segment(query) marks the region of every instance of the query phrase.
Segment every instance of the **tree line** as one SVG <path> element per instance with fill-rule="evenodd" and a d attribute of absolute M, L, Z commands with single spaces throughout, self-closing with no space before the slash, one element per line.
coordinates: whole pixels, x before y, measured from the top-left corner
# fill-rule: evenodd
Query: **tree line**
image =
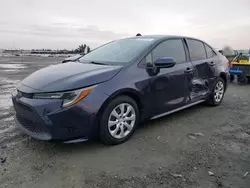
<path fill-rule="evenodd" d="M 84 55 L 90 52 L 91 50 L 91 49 L 88 45 L 84 44 L 82 44 L 78 46 L 79 47 L 73 50 L 62 49 L 58 50 L 44 49 L 33 49 L 32 48 L 31 53 L 35 53 L 50 54 L 80 54 Z"/>

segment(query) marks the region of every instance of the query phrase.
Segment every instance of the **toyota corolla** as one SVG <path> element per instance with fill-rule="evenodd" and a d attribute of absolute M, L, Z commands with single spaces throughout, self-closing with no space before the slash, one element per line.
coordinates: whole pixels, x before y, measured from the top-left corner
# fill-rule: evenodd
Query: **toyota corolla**
<path fill-rule="evenodd" d="M 200 103 L 204 103 L 215 106 L 221 103 L 228 84 L 229 75 L 227 59 L 208 44 L 198 39 L 179 36 L 158 36 L 140 36 L 116 40 L 99 47 L 82 57 L 78 61 L 49 66 L 34 72 L 20 83 L 12 95 L 12 99 L 16 114 L 17 125 L 26 133 L 32 137 L 42 140 L 58 140 L 64 142 L 78 142 L 100 137 L 105 144 L 120 144 L 132 136 L 140 122 L 157 118 Z"/>

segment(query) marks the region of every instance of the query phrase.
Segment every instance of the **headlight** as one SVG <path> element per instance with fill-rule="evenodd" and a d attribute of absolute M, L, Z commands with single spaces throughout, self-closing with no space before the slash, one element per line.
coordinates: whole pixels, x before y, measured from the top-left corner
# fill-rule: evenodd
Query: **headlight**
<path fill-rule="evenodd" d="M 17 89 L 15 88 L 11 93 L 12 96 L 16 96 L 18 93 Z"/>
<path fill-rule="evenodd" d="M 33 98 L 38 99 L 62 99 L 63 101 L 63 107 L 67 107 L 77 103 L 88 95 L 96 86 L 92 86 L 87 88 L 71 91 L 65 92 L 47 93 L 38 93 L 33 95 Z"/>

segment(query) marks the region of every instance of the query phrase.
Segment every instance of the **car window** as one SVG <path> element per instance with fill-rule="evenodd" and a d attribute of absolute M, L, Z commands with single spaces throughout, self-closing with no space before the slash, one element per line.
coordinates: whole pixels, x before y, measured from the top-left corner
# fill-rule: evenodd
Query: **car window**
<path fill-rule="evenodd" d="M 189 49 L 191 61 L 202 60 L 202 59 L 206 59 L 206 53 L 203 43 L 200 41 L 192 39 L 187 39 L 187 42 Z"/>
<path fill-rule="evenodd" d="M 181 39 L 170 39 L 172 40 L 167 40 L 159 44 L 152 52 L 153 62 L 154 62 L 158 59 L 162 57 L 172 57 L 176 62 L 177 63 L 181 63 L 186 62 L 186 57 L 184 48 L 183 43 Z"/>
<path fill-rule="evenodd" d="M 130 39 L 122 39 L 111 42 L 100 47 L 90 52 L 78 60 L 81 62 L 104 62 L 107 64 L 124 64 L 128 63 L 135 58 L 144 50 L 150 46 L 154 41 L 154 39 L 152 38 L 132 38 Z"/>
<path fill-rule="evenodd" d="M 151 64 L 152 66 L 153 62 L 152 57 L 152 53 L 150 52 L 145 58 L 144 57 L 140 63 L 141 67 L 145 67 L 147 64 Z"/>
<path fill-rule="evenodd" d="M 152 57 L 152 53 L 150 53 L 146 56 L 145 60 L 145 64 L 149 64 L 147 63 L 152 64 L 153 64 Z"/>
<path fill-rule="evenodd" d="M 207 55 L 207 58 L 210 58 L 215 56 L 217 54 L 213 51 L 214 50 L 207 45 L 205 44 L 204 43 Z"/>

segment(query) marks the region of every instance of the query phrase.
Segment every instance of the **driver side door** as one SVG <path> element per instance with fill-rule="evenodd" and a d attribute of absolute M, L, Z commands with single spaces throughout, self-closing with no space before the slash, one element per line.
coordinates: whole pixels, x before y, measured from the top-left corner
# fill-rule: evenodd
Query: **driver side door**
<path fill-rule="evenodd" d="M 156 115 L 162 114 L 169 111 L 179 108 L 189 103 L 189 97 L 190 91 L 191 81 L 193 77 L 193 71 L 194 69 L 191 62 L 188 59 L 186 47 L 184 42 L 182 38 L 177 38 L 173 39 L 169 39 L 164 41 L 159 44 L 149 53 L 145 59 L 147 65 L 152 64 L 152 67 L 155 67 L 154 62 L 158 59 L 164 57 L 170 57 L 174 59 L 176 63 L 173 67 L 167 68 L 161 68 L 156 75 L 149 75 L 150 79 L 149 87 L 148 100 L 150 107 L 151 114 Z"/>

